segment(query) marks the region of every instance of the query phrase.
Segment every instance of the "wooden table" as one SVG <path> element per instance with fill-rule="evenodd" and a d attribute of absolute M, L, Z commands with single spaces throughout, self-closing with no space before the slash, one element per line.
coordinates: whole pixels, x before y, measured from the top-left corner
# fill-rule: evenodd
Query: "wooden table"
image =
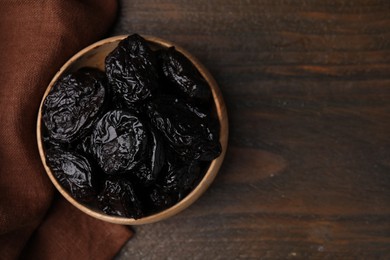
<path fill-rule="evenodd" d="M 134 227 L 136 234 L 118 255 L 118 259 L 234 259 L 240 258 L 290 259 L 390 259 L 390 0 L 331 0 L 327 1 L 299 0 L 294 1 L 278 0 L 227 0 L 201 1 L 179 0 L 156 1 L 122 0 L 118 21 L 112 35 L 136 32 L 168 39 L 186 48 L 201 60 L 215 77 L 223 93 L 228 109 L 230 124 L 229 148 L 224 164 L 211 188 L 192 206 L 178 215 L 160 223 Z"/>

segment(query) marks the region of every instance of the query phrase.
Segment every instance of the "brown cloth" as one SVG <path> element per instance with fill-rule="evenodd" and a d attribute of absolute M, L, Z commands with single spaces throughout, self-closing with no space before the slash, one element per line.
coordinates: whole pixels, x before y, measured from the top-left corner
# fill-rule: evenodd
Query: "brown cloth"
<path fill-rule="evenodd" d="M 112 258 L 132 233 L 127 227 L 106 223 L 92 218 L 77 210 L 61 197 L 53 200 L 55 192 L 43 168 L 38 153 L 35 134 L 37 113 L 40 101 L 47 86 L 57 70 L 77 51 L 102 38 L 114 21 L 118 4 L 113 0 L 49 0 L 45 1 L 31 0 L 0 0 L 0 208 L 0 259 L 14 259 L 20 257 L 39 259 L 103 259 Z"/>

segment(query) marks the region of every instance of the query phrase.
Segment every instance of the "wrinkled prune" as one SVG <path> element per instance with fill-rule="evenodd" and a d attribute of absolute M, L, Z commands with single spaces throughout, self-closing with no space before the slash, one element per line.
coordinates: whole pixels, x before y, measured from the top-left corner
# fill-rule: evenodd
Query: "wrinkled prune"
<path fill-rule="evenodd" d="M 150 128 L 149 132 L 148 143 L 148 148 L 145 154 L 141 165 L 138 169 L 133 172 L 141 182 L 142 184 L 147 186 L 155 182 L 160 171 L 164 164 L 165 160 L 165 154 L 163 144 L 161 138 L 162 138 L 154 129 Z"/>
<path fill-rule="evenodd" d="M 138 118 L 130 113 L 120 110 L 114 110 L 106 113 L 97 123 L 90 137 L 85 140 L 89 141 L 89 145 L 85 145 L 87 152 L 91 153 L 94 157 L 103 171 L 107 174 L 123 173 L 132 169 L 140 163 L 146 148 L 147 142 L 147 135 L 145 131 L 144 126 Z"/>
<path fill-rule="evenodd" d="M 171 47 L 165 50 L 160 50 L 158 53 L 158 60 L 160 64 L 162 70 L 162 74 L 180 91 L 186 95 L 191 98 L 195 98 L 207 101 L 211 96 L 211 92 L 209 87 L 207 83 L 204 79 L 200 74 L 194 65 L 180 52 L 176 51 L 174 47 Z"/>
<path fill-rule="evenodd" d="M 160 98 L 151 102 L 147 105 L 148 113 L 152 123 L 158 129 L 162 132 L 172 149 L 184 160 L 190 161 L 195 160 L 210 161 L 219 156 L 221 152 L 221 148 L 216 130 L 210 127 L 211 124 L 204 118 L 200 117 L 177 98 Z"/>
<path fill-rule="evenodd" d="M 142 114 L 143 112 L 143 104 L 141 103 L 125 103 L 120 97 L 114 96 L 113 95 L 111 102 L 109 110 L 125 110 L 137 116 Z"/>
<path fill-rule="evenodd" d="M 51 168 L 55 177 L 68 192 L 75 198 L 83 202 L 90 202 L 96 199 L 97 189 L 97 184 L 96 175 L 92 171 L 90 164 L 86 158 L 75 152 L 64 151 L 57 147 L 56 149 L 47 151 L 47 163 Z"/>
<path fill-rule="evenodd" d="M 154 55 L 143 38 L 136 34 L 134 34 L 121 41 L 117 47 L 106 57 L 105 63 L 106 73 L 115 95 L 123 100 L 127 104 L 131 106 L 133 102 L 141 101 L 151 96 L 154 89 L 158 88 L 158 75 L 157 73 Z"/>
<path fill-rule="evenodd" d="M 181 53 L 172 48 L 161 48 L 156 50 L 157 45 L 152 45 L 153 52 L 144 38 L 134 34 L 121 41 L 115 49 L 105 59 L 105 74 L 97 69 L 85 68 L 63 77 L 55 84 L 43 103 L 41 134 L 46 153 L 46 160 L 54 175 L 71 196 L 91 208 L 102 210 L 105 214 L 137 219 L 166 209 L 174 205 L 190 193 L 203 177 L 210 162 L 221 154 L 221 146 L 219 142 L 219 122 L 215 119 L 214 106 L 210 87 L 194 65 Z"/>
<path fill-rule="evenodd" d="M 125 217 L 129 217 L 137 219 L 143 216 L 143 212 L 141 203 L 138 199 L 134 191 L 132 184 L 126 180 L 119 179 L 117 180 L 106 180 L 102 192 L 98 195 L 99 206 L 106 214 L 120 216 Z"/>
<path fill-rule="evenodd" d="M 176 195 L 167 193 L 159 188 L 153 188 L 152 190 L 148 191 L 149 193 L 148 200 L 149 212 L 157 212 L 165 209 L 168 208 L 173 205 L 178 201 L 178 197 Z"/>
<path fill-rule="evenodd" d="M 47 96 L 44 102 L 42 120 L 47 129 L 51 138 L 61 142 L 70 142 L 80 137 L 88 131 L 96 119 L 103 106 L 106 94 L 105 86 L 106 80 L 104 73 L 96 69 L 86 68 L 68 75 L 58 81 L 53 87 Z"/>
<path fill-rule="evenodd" d="M 170 156 L 172 157 L 166 161 L 166 164 L 163 169 L 157 182 L 157 186 L 158 186 L 165 192 L 178 194 L 179 198 L 183 198 L 194 186 L 194 185 L 200 176 L 200 168 L 199 164 L 195 161 L 188 163 L 182 162 L 174 158 L 174 156 Z"/>

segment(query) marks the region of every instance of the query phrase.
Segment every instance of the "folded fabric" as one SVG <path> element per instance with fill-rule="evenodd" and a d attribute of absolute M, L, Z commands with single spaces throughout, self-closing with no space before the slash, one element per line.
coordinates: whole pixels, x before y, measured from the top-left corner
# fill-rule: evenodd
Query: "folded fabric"
<path fill-rule="evenodd" d="M 65 61 L 82 48 L 102 38 L 114 21 L 118 4 L 113 0 L 52 0 L 48 1 L 26 0 L 11 1 L 0 0 L 0 29 L 1 33 L 0 46 L 0 208 L 0 259 L 14 259 L 22 256 L 37 259 L 104 259 L 113 257 L 132 233 L 127 227 L 106 223 L 92 218 L 79 211 L 62 198 L 53 199 L 55 192 L 45 173 L 38 154 L 35 131 L 37 114 L 41 98 L 52 77 Z"/>

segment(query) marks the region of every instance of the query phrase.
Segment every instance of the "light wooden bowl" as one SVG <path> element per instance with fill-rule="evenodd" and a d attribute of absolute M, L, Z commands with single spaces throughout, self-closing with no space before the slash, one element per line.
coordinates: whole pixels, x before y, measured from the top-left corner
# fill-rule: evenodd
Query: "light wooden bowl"
<path fill-rule="evenodd" d="M 119 41 L 127 37 L 127 35 L 122 35 L 104 39 L 89 46 L 80 51 L 64 64 L 54 77 L 47 88 L 42 99 L 38 114 L 37 125 L 37 139 L 40 156 L 46 172 L 54 185 L 57 189 L 69 202 L 82 211 L 91 216 L 101 220 L 119 224 L 134 225 L 150 223 L 156 222 L 172 216 L 183 210 L 196 201 L 208 188 L 216 176 L 224 159 L 227 147 L 228 135 L 228 119 L 225 104 L 219 88 L 215 80 L 204 66 L 194 57 L 188 52 L 177 45 L 165 40 L 149 36 L 143 36 L 148 42 L 152 49 L 165 48 L 173 46 L 187 57 L 196 67 L 208 83 L 212 91 L 215 109 L 220 125 L 220 141 L 222 148 L 222 152 L 220 156 L 212 161 L 203 178 L 197 186 L 183 199 L 171 207 L 158 213 L 137 219 L 114 216 L 110 216 L 99 210 L 87 206 L 80 203 L 76 200 L 62 187 L 53 174 L 46 162 L 45 153 L 41 132 L 42 106 L 44 100 L 56 81 L 65 73 L 72 72 L 80 68 L 88 66 L 98 68 L 104 71 L 104 65 L 105 57 L 117 46 Z"/>

